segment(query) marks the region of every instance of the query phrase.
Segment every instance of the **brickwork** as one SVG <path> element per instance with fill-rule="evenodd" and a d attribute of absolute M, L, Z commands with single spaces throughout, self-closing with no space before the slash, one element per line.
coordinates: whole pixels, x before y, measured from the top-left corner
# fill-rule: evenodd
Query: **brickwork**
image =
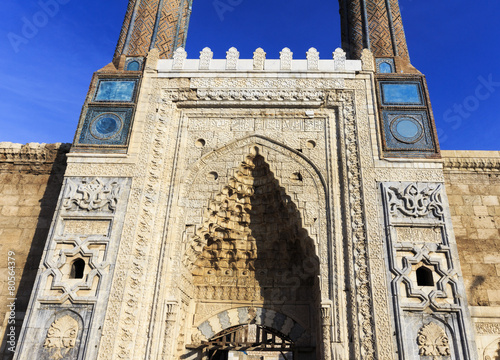
<path fill-rule="evenodd" d="M 152 0 L 129 0 L 129 2 L 121 32 L 115 53 L 115 59 L 121 55 L 136 56 L 145 56 L 153 46 L 159 50 L 161 58 L 171 58 L 177 47 L 184 47 L 187 33 L 187 29 L 191 12 L 191 7 L 192 1 L 184 0 L 170 0 L 166 1 Z"/>
<path fill-rule="evenodd" d="M 20 144 L 0 143 L 0 287 L 0 310 L 2 346 L 2 359 L 10 359 L 12 355 L 5 347 L 7 334 L 5 330 L 9 320 L 9 309 L 7 305 L 11 303 L 8 279 L 8 251 L 14 252 L 16 270 L 15 303 L 16 324 L 19 330 L 27 307 L 43 249 L 47 236 L 61 186 L 65 169 L 65 154 L 68 149 L 67 145 L 55 144 L 49 145 L 41 144 L 28 144 L 22 147 Z"/>
<path fill-rule="evenodd" d="M 449 200 L 453 224 L 459 252 L 462 270 L 470 306 L 500 306 L 500 152 L 456 151 L 442 151 L 445 162 L 445 170 L 446 188 Z"/>

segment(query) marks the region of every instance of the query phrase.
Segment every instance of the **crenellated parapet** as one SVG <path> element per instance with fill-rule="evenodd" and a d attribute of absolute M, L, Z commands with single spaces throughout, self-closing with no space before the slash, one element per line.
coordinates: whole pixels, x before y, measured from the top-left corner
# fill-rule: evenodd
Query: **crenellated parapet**
<path fill-rule="evenodd" d="M 200 53 L 199 59 L 188 59 L 186 51 L 182 48 L 178 48 L 173 55 L 173 59 L 159 60 L 158 67 L 158 72 L 183 71 L 218 71 L 237 72 L 241 71 L 272 72 L 353 72 L 365 70 L 370 70 L 371 64 L 357 60 L 347 60 L 345 52 L 339 48 L 335 50 L 330 58 L 320 59 L 320 53 L 314 48 L 310 48 L 306 54 L 306 59 L 294 59 L 292 51 L 288 48 L 284 48 L 279 55 L 279 59 L 267 59 L 267 55 L 261 47 L 256 50 L 252 59 L 240 59 L 240 55 L 237 49 L 233 47 L 227 51 L 225 59 L 213 59 L 213 53 L 210 48 L 203 49 Z"/>

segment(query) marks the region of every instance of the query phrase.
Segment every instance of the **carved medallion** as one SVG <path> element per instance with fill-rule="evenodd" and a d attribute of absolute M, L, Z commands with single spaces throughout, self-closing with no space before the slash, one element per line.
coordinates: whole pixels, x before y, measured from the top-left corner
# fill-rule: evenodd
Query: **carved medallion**
<path fill-rule="evenodd" d="M 451 355 L 450 351 L 449 342 L 448 338 L 444 330 L 438 325 L 434 323 L 429 323 L 421 328 L 418 334 L 417 341 L 419 348 L 419 354 L 422 356 L 433 356 L 431 357 L 449 356 Z"/>
<path fill-rule="evenodd" d="M 62 359 L 75 347 L 79 326 L 77 321 L 70 316 L 67 315 L 54 321 L 48 330 L 45 342 L 43 346 L 45 348 L 53 353 L 51 357 L 56 360 Z"/>

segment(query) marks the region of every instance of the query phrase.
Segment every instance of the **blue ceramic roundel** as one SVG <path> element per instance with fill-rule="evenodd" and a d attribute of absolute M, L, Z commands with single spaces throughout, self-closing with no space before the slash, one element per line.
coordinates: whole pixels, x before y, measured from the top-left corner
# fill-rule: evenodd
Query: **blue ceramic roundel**
<path fill-rule="evenodd" d="M 123 123 L 120 117 L 115 114 L 110 113 L 106 113 L 100 115 L 92 121 L 90 128 L 91 134 L 96 138 L 102 140 L 110 139 L 120 133 Z"/>
<path fill-rule="evenodd" d="M 412 121 L 405 119 L 401 120 L 396 126 L 396 129 L 399 134 L 407 138 L 411 138 L 415 136 L 419 133 L 419 128 L 417 124 L 416 124 Z"/>
<path fill-rule="evenodd" d="M 390 124 L 391 132 L 396 139 L 402 142 L 407 143 L 414 143 L 421 139 L 423 135 L 423 128 L 421 124 L 416 119 L 406 116 L 395 118 L 395 120 Z"/>

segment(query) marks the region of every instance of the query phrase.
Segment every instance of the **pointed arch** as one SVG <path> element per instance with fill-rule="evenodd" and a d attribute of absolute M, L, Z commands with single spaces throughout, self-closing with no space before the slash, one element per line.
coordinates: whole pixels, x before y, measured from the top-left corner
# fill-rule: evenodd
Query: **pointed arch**
<path fill-rule="evenodd" d="M 322 188 L 324 194 L 326 194 L 327 185 L 323 175 L 320 170 L 313 162 L 300 152 L 290 147 L 269 138 L 259 135 L 251 135 L 246 137 L 239 139 L 209 153 L 205 155 L 192 166 L 188 172 L 185 180 L 185 184 L 192 185 L 195 181 L 196 177 L 200 175 L 201 170 L 218 158 L 226 155 L 238 149 L 245 148 L 250 149 L 253 145 L 262 147 L 263 154 L 268 154 L 273 151 L 284 154 L 297 163 L 306 168 L 314 180 L 317 188 Z M 183 194 L 184 196 L 190 189 L 185 188 Z"/>

